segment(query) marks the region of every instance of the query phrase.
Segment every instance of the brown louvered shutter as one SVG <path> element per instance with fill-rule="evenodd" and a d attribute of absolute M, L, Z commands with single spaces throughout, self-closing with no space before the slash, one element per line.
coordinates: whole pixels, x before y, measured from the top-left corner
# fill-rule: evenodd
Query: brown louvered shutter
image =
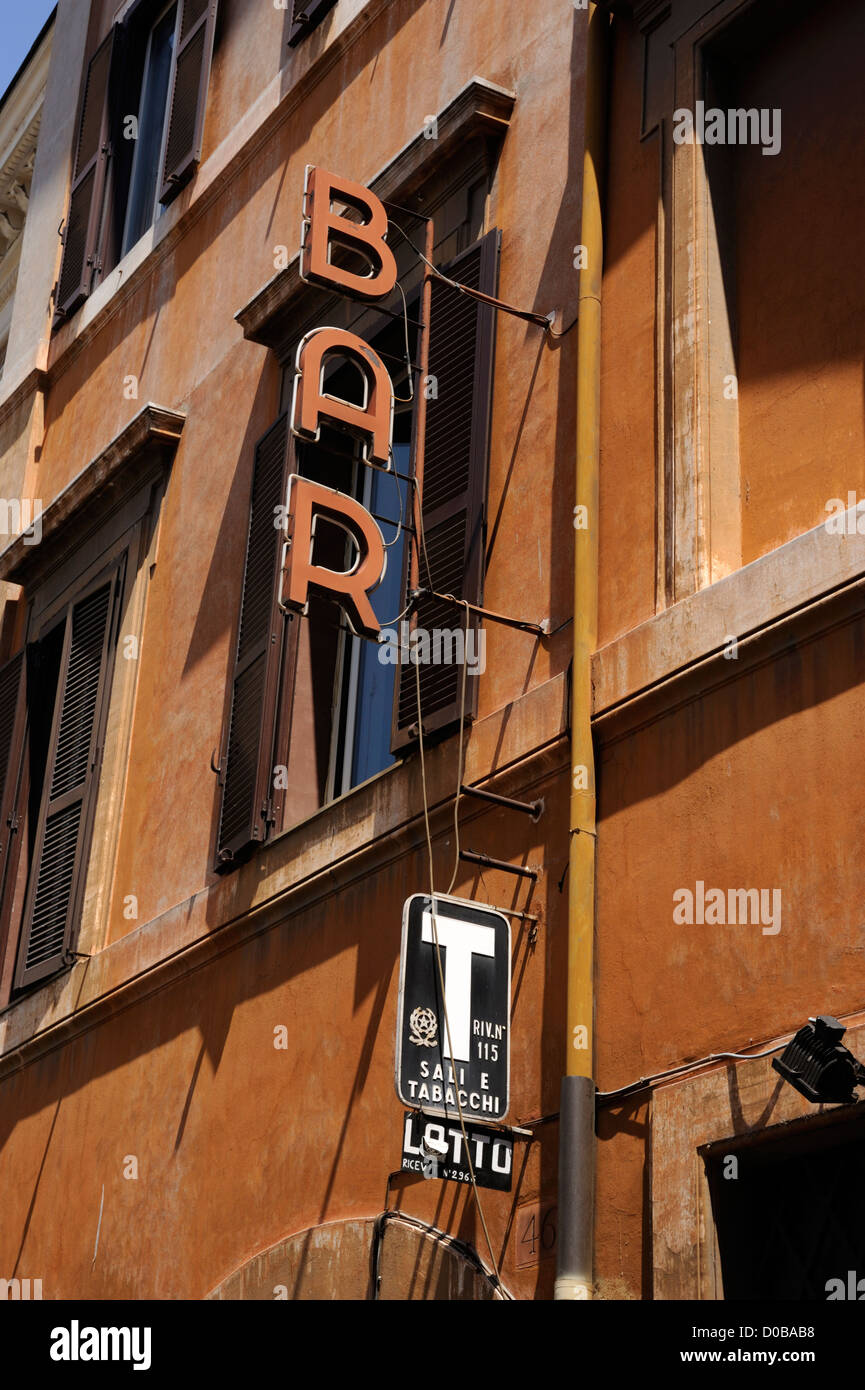
<path fill-rule="evenodd" d="M 57 315 L 68 316 L 89 295 L 99 247 L 106 177 L 109 158 L 109 125 L 108 90 L 116 33 L 114 28 L 97 50 L 89 64 L 81 104 L 75 160 L 68 212 L 63 234 L 63 253 L 56 305 Z"/>
<path fill-rule="evenodd" d="M 44 785 L 25 904 L 15 983 L 18 989 L 57 971 L 70 961 L 83 897 L 106 713 L 114 617 L 121 576 L 120 569 L 111 578 L 74 602 L 66 612 L 63 650 Z"/>
<path fill-rule="evenodd" d="M 320 22 L 328 11 L 334 6 L 337 0 L 293 0 L 292 27 L 288 42 L 293 47 L 300 43 Z"/>
<path fill-rule="evenodd" d="M 205 111 L 217 12 L 216 0 L 179 0 L 181 11 L 176 53 L 174 58 L 168 109 L 168 129 L 160 201 L 164 204 L 172 199 L 192 172 L 201 155 Z"/>
<path fill-rule="evenodd" d="M 26 660 L 23 650 L 0 669 L 0 977 L 4 974 L 3 965 L 8 934 L 9 903 L 21 841 L 20 827 L 17 819 L 18 797 L 26 732 Z"/>
<path fill-rule="evenodd" d="M 277 809 L 274 805 L 274 741 L 281 670 L 285 653 L 287 619 L 278 603 L 284 531 L 276 525 L 276 510 L 285 502 L 291 445 L 287 413 L 283 414 L 255 446 L 251 497 L 237 645 L 223 771 L 216 868 L 220 871 L 231 868 L 253 845 L 265 839 Z"/>
<path fill-rule="evenodd" d="M 419 587 L 479 604 L 482 599 L 488 444 L 491 413 L 495 310 L 433 278 L 431 289 L 428 374 L 435 379 L 435 391 L 427 401 L 422 490 L 422 513 L 426 555 L 418 554 Z M 438 733 L 460 719 L 462 667 L 452 663 L 420 665 L 421 704 L 424 734 Z M 441 269 L 450 278 L 494 296 L 497 290 L 500 233 L 495 229 Z M 414 665 L 399 665 L 395 684 L 392 748 L 395 753 L 410 745 L 417 737 L 417 685 Z M 428 631 L 465 629 L 465 613 L 454 605 L 426 597 L 418 604 L 416 624 Z M 466 680 L 466 712 L 471 717 L 477 708 L 477 677 L 469 673 Z M 406 603 L 411 586 L 406 579 Z"/>

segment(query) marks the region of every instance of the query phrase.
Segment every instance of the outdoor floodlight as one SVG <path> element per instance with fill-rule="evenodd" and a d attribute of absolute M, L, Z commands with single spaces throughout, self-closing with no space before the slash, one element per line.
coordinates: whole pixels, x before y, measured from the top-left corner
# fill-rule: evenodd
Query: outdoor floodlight
<path fill-rule="evenodd" d="M 830 1016 L 816 1016 L 798 1031 L 780 1056 L 772 1061 L 773 1068 L 800 1093 L 814 1103 L 851 1103 L 856 1101 L 855 1087 L 865 1084 L 865 1068 L 841 1041 L 846 1029 L 838 1020 Z"/>

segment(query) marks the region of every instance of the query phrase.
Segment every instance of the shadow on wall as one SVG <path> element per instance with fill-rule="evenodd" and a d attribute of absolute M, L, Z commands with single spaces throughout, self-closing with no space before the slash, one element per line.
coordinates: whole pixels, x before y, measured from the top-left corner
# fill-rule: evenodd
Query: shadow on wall
<path fill-rule="evenodd" d="M 719 755 L 751 740 L 762 731 L 784 723 L 809 710 L 824 706 L 865 683 L 865 621 L 854 613 L 829 631 L 790 646 L 758 667 L 738 675 L 731 660 L 729 678 L 716 688 L 693 695 L 687 701 L 602 747 L 599 783 L 599 821 L 661 795 L 689 779 Z"/>
<path fill-rule="evenodd" d="M 395 1215 L 380 1227 L 372 1219 L 337 1222 L 294 1234 L 247 1261 L 207 1295 L 207 1299 L 227 1301 L 272 1301 L 276 1298 L 300 1298 L 304 1300 L 372 1300 L 378 1276 L 377 1297 L 382 1301 L 493 1301 L 496 1297 L 494 1286 L 469 1255 L 438 1233 L 422 1229 L 420 1223 Z"/>

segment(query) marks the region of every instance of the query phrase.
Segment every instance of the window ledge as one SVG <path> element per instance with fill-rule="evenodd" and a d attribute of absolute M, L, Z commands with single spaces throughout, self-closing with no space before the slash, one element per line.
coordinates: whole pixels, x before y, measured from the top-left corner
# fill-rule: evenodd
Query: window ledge
<path fill-rule="evenodd" d="M 830 534 L 822 524 L 691 595 L 599 649 L 592 661 L 593 719 L 605 741 L 661 716 L 676 706 L 785 649 L 808 632 L 818 632 L 861 611 L 865 584 L 865 537 L 856 532 L 858 513 L 855 507 L 844 513 L 844 524 L 851 534 Z M 724 657 L 732 636 L 739 643 L 735 663 Z"/>
<path fill-rule="evenodd" d="M 438 135 L 435 140 L 427 139 L 421 129 L 367 185 L 378 198 L 408 206 L 415 199 L 421 185 L 452 157 L 457 150 L 474 138 L 503 138 L 510 122 L 516 100 L 516 94 L 476 75 L 436 116 Z M 235 316 L 247 339 L 271 348 L 282 356 L 285 345 L 295 331 L 298 316 L 303 317 L 304 301 L 320 300 L 321 290 L 306 284 L 300 277 L 299 251 Z"/>

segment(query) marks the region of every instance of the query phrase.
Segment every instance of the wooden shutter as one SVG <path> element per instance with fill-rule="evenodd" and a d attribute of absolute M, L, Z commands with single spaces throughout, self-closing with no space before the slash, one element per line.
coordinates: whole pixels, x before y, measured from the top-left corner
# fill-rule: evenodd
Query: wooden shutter
<path fill-rule="evenodd" d="M 252 487 L 238 635 L 223 772 L 216 868 L 219 872 L 231 868 L 256 843 L 265 839 L 279 808 L 274 805 L 274 743 L 281 671 L 285 654 L 287 619 L 279 605 L 280 574 L 284 534 L 276 524 L 276 509 L 285 503 L 292 444 L 286 411 L 255 445 Z"/>
<path fill-rule="evenodd" d="M 18 816 L 18 795 L 26 733 L 26 659 L 23 650 L 0 669 L 0 977 L 5 975 L 4 965 L 12 894 L 21 840 Z M 6 1003 L 0 988 L 0 1004 Z"/>
<path fill-rule="evenodd" d="M 293 0 L 292 27 L 288 41 L 290 46 L 296 46 L 316 27 L 326 14 L 335 4 L 337 0 Z"/>
<path fill-rule="evenodd" d="M 213 46 L 217 9 L 216 0 L 178 0 L 181 10 L 176 49 L 174 57 L 168 109 L 168 127 L 160 201 L 164 204 L 171 200 L 191 174 L 201 154 L 205 109 Z"/>
<path fill-rule="evenodd" d="M 15 983 L 17 989 L 52 974 L 70 962 L 83 896 L 106 714 L 114 615 L 121 577 L 120 570 L 73 603 L 66 611 L 63 650 L 44 785 L 25 904 Z"/>
<path fill-rule="evenodd" d="M 70 315 L 89 294 L 98 256 L 107 169 L 110 155 L 108 93 L 116 30 L 112 30 L 92 58 L 88 67 L 81 104 L 75 160 L 68 212 L 63 234 L 63 254 L 56 303 L 57 313 L 62 316 Z"/>
<path fill-rule="evenodd" d="M 422 552 L 418 554 L 419 586 L 480 604 L 482 597 L 488 444 L 491 413 L 495 311 L 434 278 L 431 288 L 428 373 L 435 379 L 435 394 L 427 400 L 422 489 L 422 516 L 429 572 Z M 460 719 L 462 667 L 454 664 L 420 666 L 421 704 L 424 734 L 438 733 Z M 497 292 L 500 233 L 494 230 L 441 269 L 448 277 L 491 295 Z M 394 698 L 392 749 L 396 753 L 417 738 L 417 685 L 414 665 L 399 665 Z M 424 598 L 417 608 L 417 625 L 425 629 L 465 629 L 465 613 L 452 604 Z M 468 673 L 466 681 L 466 713 L 472 717 L 477 707 L 477 677 Z M 409 593 L 407 548 L 405 602 Z"/>

